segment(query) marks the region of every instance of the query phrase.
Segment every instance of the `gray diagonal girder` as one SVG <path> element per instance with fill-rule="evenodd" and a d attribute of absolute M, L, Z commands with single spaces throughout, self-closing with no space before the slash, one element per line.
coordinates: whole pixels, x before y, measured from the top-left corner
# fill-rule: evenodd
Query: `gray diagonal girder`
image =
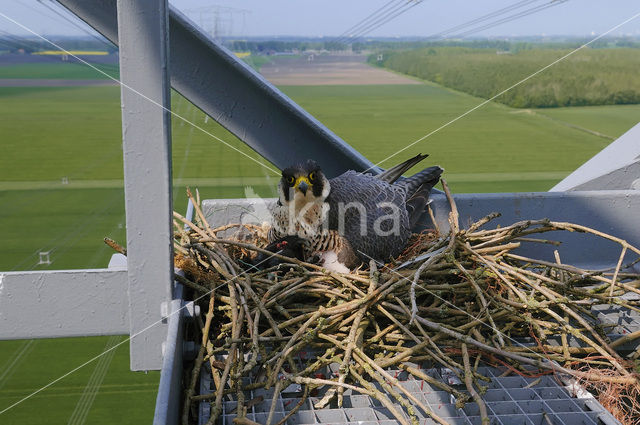
<path fill-rule="evenodd" d="M 327 175 L 333 177 L 349 169 L 360 171 L 367 169 L 373 164 L 233 54 L 202 32 L 174 7 L 170 7 L 170 71 L 172 87 L 265 158 L 281 169 L 297 161 L 312 158 L 318 161 Z M 118 43 L 117 29 L 116 0 L 57 0 L 63 5 L 114 43 Z M 215 167 L 215 157 L 211 164 Z"/>

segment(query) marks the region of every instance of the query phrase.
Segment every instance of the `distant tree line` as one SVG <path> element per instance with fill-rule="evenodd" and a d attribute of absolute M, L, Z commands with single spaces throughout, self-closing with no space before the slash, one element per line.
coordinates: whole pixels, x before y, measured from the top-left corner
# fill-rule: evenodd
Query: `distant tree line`
<path fill-rule="evenodd" d="M 0 36 L 0 51 L 8 53 L 34 53 L 47 50 L 58 50 L 53 45 L 38 38 L 28 37 L 23 37 L 10 35 Z M 51 40 L 57 45 L 66 50 L 105 51 L 112 53 L 117 52 L 118 47 L 106 40 L 102 40 L 97 38 L 79 37 L 71 37 L 55 38 Z"/>
<path fill-rule="evenodd" d="M 541 48 L 539 44 L 533 47 L 515 44 L 506 46 L 497 45 L 492 48 L 450 47 L 433 47 L 410 50 L 383 50 L 381 62 L 379 53 L 371 55 L 368 59 L 370 63 L 433 82 L 483 98 L 490 98 L 572 51 L 565 48 Z M 640 49 L 633 47 L 616 48 L 585 48 L 575 53 L 498 97 L 496 101 L 518 108 L 575 106 L 621 104 L 640 104 Z"/>
<path fill-rule="evenodd" d="M 522 50 L 543 49 L 549 48 L 554 49 L 574 49 L 590 41 L 593 38 L 572 37 L 562 38 L 556 37 L 549 39 L 533 37 L 513 40 L 499 39 L 442 39 L 390 40 L 370 40 L 353 43 L 353 49 L 366 50 L 404 50 L 434 47 L 465 47 L 477 49 L 487 48 L 494 49 L 509 50 L 513 52 Z M 640 48 L 640 39 L 629 37 L 612 37 L 600 39 L 590 43 L 589 47 L 593 49 L 619 47 Z"/>

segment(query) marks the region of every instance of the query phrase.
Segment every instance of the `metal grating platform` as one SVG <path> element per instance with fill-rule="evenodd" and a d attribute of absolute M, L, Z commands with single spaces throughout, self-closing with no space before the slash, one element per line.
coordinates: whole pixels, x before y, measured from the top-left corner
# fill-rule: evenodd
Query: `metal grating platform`
<path fill-rule="evenodd" d="M 612 342 L 629 334 L 640 331 L 640 314 L 634 311 L 615 305 L 610 305 L 596 305 L 591 308 L 592 313 L 602 327 L 607 336 Z M 634 339 L 618 346 L 616 349 L 621 354 L 629 353 L 638 350 L 640 346 L 640 340 Z M 585 343 L 572 335 L 568 334 L 567 339 L 569 347 L 586 347 Z M 561 339 L 559 335 L 553 335 L 548 337 L 547 342 L 552 345 L 561 346 Z M 518 341 L 525 346 L 532 346 L 536 344 L 531 338 L 518 338 Z"/>
<path fill-rule="evenodd" d="M 607 229 L 632 243 L 638 235 L 637 226 L 629 221 L 640 204 L 640 197 L 633 191 L 624 193 L 624 201 L 614 198 L 611 192 L 581 192 L 503 195 L 489 194 L 455 195 L 462 223 L 473 220 L 495 211 L 500 211 L 503 216 L 493 224 L 507 225 L 526 217 L 551 217 L 555 220 L 575 222 L 594 228 Z M 483 395 L 492 423 L 498 425 L 515 424 L 529 425 L 620 424 L 590 394 L 579 387 L 572 387 L 570 382 L 560 382 L 550 375 L 532 379 L 515 376 L 500 377 L 504 370 L 485 367 L 480 373 L 493 379 Z M 322 398 L 324 389 L 305 402 L 298 412 L 286 421 L 287 425 L 338 424 L 397 424 L 396 420 L 378 401 L 367 396 L 346 391 L 344 407 L 339 410 L 335 404 L 322 409 L 315 409 L 313 404 Z M 619 259 L 620 249 L 606 241 L 585 242 L 580 234 L 553 234 L 553 239 L 562 242 L 562 258 L 564 262 L 591 269 L 611 268 Z M 437 414 L 451 424 L 481 424 L 478 406 L 474 403 L 467 403 L 461 410 L 456 407 L 455 400 L 449 394 L 424 382 L 411 379 L 406 377 L 402 384 Z M 210 226 L 216 226 L 234 222 L 261 224 L 268 217 L 263 217 L 265 200 L 207 200 L 202 204 Z M 640 315 L 627 312 L 614 305 L 596 305 L 593 309 L 594 316 L 603 324 L 603 330 L 612 341 L 640 329 Z M 260 390 L 245 393 L 245 402 L 256 401 L 247 412 L 247 419 L 265 425 L 273 397 L 273 392 Z M 276 411 L 270 425 L 275 424 L 294 408 L 300 399 L 301 390 L 292 386 L 275 400 Z M 442 195 L 434 195 L 431 205 L 440 229 L 447 229 L 448 205 Z M 553 249 L 538 243 L 523 248 L 522 255 L 554 261 Z M 236 402 L 229 398 L 224 401 L 222 414 L 216 422 L 220 425 L 231 425 L 236 417 Z M 444 370 L 427 367 L 421 369 L 438 380 L 447 381 Z M 204 401 L 200 406 L 200 423 L 205 424 L 209 417 L 209 403 Z M 630 352 L 639 348 L 636 340 L 618 347 L 620 351 Z M 435 424 L 419 410 L 420 425 Z M 568 335 L 569 346 L 582 347 L 582 342 Z M 560 334 L 548 338 L 548 344 L 560 344 Z M 211 393 L 210 382 L 203 384 L 201 394 Z M 526 346 L 536 342 L 526 338 L 518 341 Z M 638 294 L 627 294 L 624 298 L 638 300 Z M 456 385 L 457 391 L 466 392 L 464 385 Z M 640 264 L 634 264 L 632 271 L 640 272 Z M 332 371 L 324 374 L 330 380 Z M 634 260 L 628 256 L 625 262 Z"/>
<path fill-rule="evenodd" d="M 601 323 L 606 324 L 612 324 L 617 325 L 609 331 L 611 333 L 621 335 L 620 336 L 640 330 L 640 314 L 634 311 L 625 309 L 619 306 L 613 305 L 597 305 L 592 308 L 592 311 Z"/>
<path fill-rule="evenodd" d="M 483 396 L 492 424 L 499 425 L 608 425 L 619 424 L 590 394 L 578 388 L 578 396 L 574 398 L 568 388 L 550 375 L 538 377 L 501 376 L 505 370 L 483 367 L 477 371 L 491 379 Z M 380 425 L 394 425 L 398 423 L 390 412 L 378 401 L 366 395 L 356 394 L 346 389 L 343 408 L 339 408 L 334 404 L 322 409 L 315 409 L 314 404 L 322 398 L 323 392 L 309 397 L 298 411 L 285 422 L 289 425 L 337 424 Z M 404 371 L 390 370 L 391 374 L 400 380 L 401 384 L 438 415 L 452 425 L 482 425 L 477 403 L 468 403 L 461 409 L 456 407 L 455 398 L 447 392 L 435 388 L 424 381 L 414 379 Z M 273 390 L 261 389 L 245 393 L 245 404 L 255 400 L 247 413 L 247 419 L 262 424 L 266 424 L 273 397 Z M 299 385 L 290 385 L 276 401 L 276 409 L 271 423 L 275 424 L 297 405 L 302 393 Z M 223 403 L 223 411 L 216 424 L 222 425 L 232 425 L 236 414 L 237 402 L 227 399 Z M 445 369 L 420 369 L 439 381 L 447 382 L 461 392 L 466 393 L 464 385 L 454 381 Z M 209 418 L 209 402 L 202 402 L 200 406 L 200 424 L 205 424 Z M 420 410 L 416 409 L 420 425 L 438 424 Z M 211 393 L 211 378 L 203 374 L 201 393 Z M 337 371 L 338 365 L 327 367 L 327 379 Z M 396 404 L 397 409 L 402 411 L 401 405 Z"/>

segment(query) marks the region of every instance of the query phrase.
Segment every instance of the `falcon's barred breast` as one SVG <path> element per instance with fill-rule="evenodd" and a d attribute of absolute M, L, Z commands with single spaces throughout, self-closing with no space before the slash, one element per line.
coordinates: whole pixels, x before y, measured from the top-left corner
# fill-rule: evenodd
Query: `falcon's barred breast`
<path fill-rule="evenodd" d="M 344 272 L 372 259 L 383 262 L 400 254 L 405 248 L 414 227 L 426 207 L 430 190 L 438 181 L 443 170 L 437 166 L 427 168 L 411 177 L 400 179 L 401 175 L 428 155 L 418 155 L 376 176 L 350 171 L 329 180 L 324 175 L 318 164 L 310 160 L 284 169 L 278 188 L 279 194 L 278 204 L 272 211 L 274 221 L 269 236 L 271 242 L 287 236 L 297 236 L 309 242 L 308 255 L 318 257 L 326 268 Z"/>

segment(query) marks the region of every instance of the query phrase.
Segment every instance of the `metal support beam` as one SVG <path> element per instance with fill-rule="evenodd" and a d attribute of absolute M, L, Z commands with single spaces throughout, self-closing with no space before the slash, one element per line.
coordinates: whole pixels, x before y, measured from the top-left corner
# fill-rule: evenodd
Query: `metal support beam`
<path fill-rule="evenodd" d="M 19 339 L 128 334 L 129 330 L 129 316 L 127 294 L 127 273 L 125 269 L 112 269 L 12 272 L 0 273 L 0 340 L 9 339 Z"/>
<path fill-rule="evenodd" d="M 462 194 L 454 196 L 460 216 L 460 224 L 464 227 L 493 212 L 498 212 L 502 214 L 485 227 L 490 228 L 512 224 L 518 221 L 548 218 L 553 221 L 574 223 L 586 226 L 626 240 L 634 246 L 640 246 L 640 232 L 638 228 L 637 211 L 640 211 L 640 191 L 613 191 L 548 192 L 532 193 Z M 554 250 L 559 250 L 562 262 L 589 269 L 615 267 L 621 253 L 621 245 L 604 239 L 578 232 L 555 231 L 546 233 L 541 238 L 560 242 L 561 246 L 537 243 L 523 243 L 517 251 L 523 255 L 554 262 Z M 436 219 L 441 230 L 448 231 L 449 227 L 448 223 L 449 205 L 444 195 L 439 194 L 434 196 L 432 205 Z M 635 257 L 631 252 L 627 252 L 626 262 L 631 262 Z"/>
<path fill-rule="evenodd" d="M 163 345 L 164 356 L 156 402 L 153 425 L 177 425 L 179 421 L 182 387 L 181 382 L 183 370 L 183 335 L 184 331 L 183 288 L 177 283 L 173 301 L 171 301 L 168 322 L 168 331 L 167 338 Z"/>
<path fill-rule="evenodd" d="M 131 349 L 130 364 L 132 370 L 160 369 L 162 362 L 161 345 L 167 334 L 167 323 L 158 323 L 161 319 L 161 304 L 171 301 L 173 276 L 172 221 L 171 131 L 169 114 L 165 108 L 170 109 L 170 89 L 168 71 L 168 11 L 167 0 L 140 1 L 118 0 L 118 28 L 120 47 L 120 63 L 122 114 L 128 264 Z"/>
<path fill-rule="evenodd" d="M 556 185 L 549 191 L 600 190 L 625 190 L 629 189 L 640 190 L 640 122 L 617 139 Z"/>
<path fill-rule="evenodd" d="M 454 196 L 460 215 L 460 223 L 463 227 L 493 212 L 500 212 L 501 216 L 488 224 L 487 229 L 499 225 L 505 226 L 523 220 L 547 218 L 556 221 L 566 221 L 591 227 L 626 240 L 636 246 L 640 246 L 640 232 L 638 228 L 638 212 L 640 208 L 640 191 L 593 191 L 482 194 L 462 194 Z M 518 252 L 537 258 L 554 261 L 553 250 L 559 249 L 563 262 L 587 268 L 615 267 L 621 251 L 618 244 L 600 238 L 587 236 L 581 233 L 561 232 L 548 232 L 543 237 L 561 242 L 561 247 L 537 243 L 523 244 Z M 203 201 L 203 209 L 208 222 L 213 227 L 235 222 L 260 224 L 271 220 L 267 206 L 276 199 L 215 199 Z M 449 204 L 443 194 L 432 194 L 432 207 L 438 226 L 442 232 L 448 231 Z M 627 255 L 628 262 L 634 258 L 630 251 Z"/>
<path fill-rule="evenodd" d="M 360 171 L 370 168 L 373 164 L 233 54 L 214 41 L 174 8 L 170 7 L 171 82 L 173 87 L 206 113 L 278 167 L 283 168 L 296 161 L 312 158 L 318 161 L 327 175 L 332 177 L 350 169 Z M 57 0 L 64 6 L 77 15 L 115 44 L 119 44 L 115 13 L 115 0 Z"/>

